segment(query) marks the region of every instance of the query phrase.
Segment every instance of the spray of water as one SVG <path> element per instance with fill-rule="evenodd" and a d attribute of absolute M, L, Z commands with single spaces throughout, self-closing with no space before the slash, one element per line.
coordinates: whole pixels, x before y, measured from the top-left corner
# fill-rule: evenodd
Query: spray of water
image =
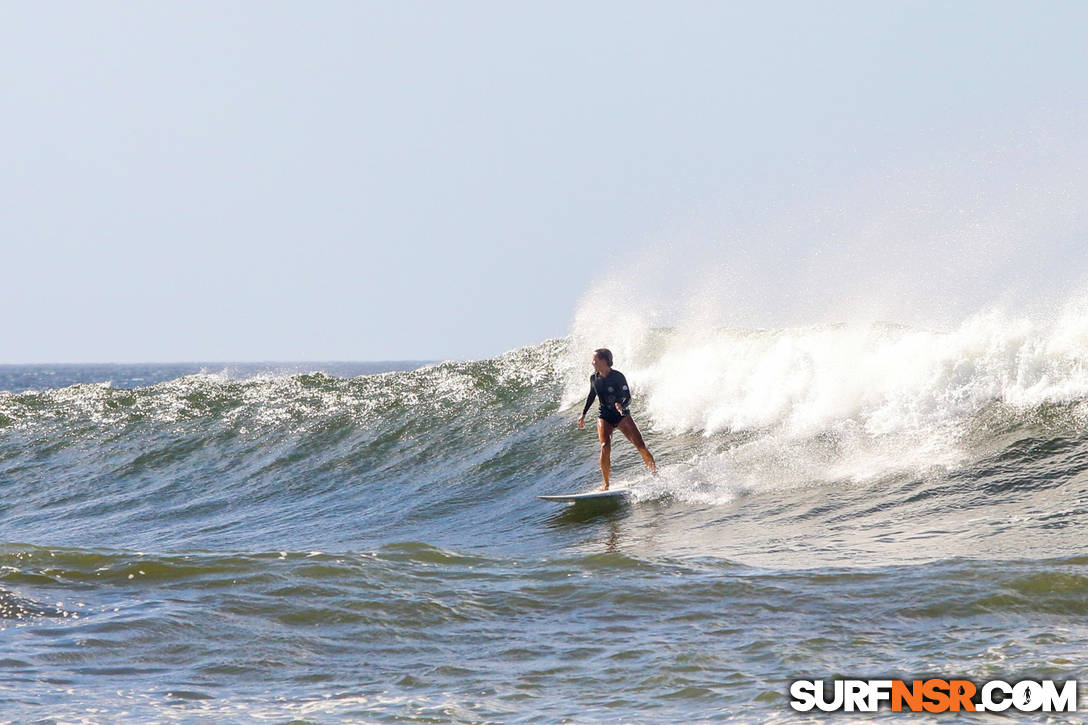
<path fill-rule="evenodd" d="M 659 486 L 673 495 L 720 501 L 740 491 L 827 481 L 854 481 L 959 465 L 982 454 L 972 445 L 972 434 L 984 420 L 1047 406 L 1067 406 L 1069 421 L 1084 420 L 1082 401 L 1088 400 L 1088 291 L 1079 253 L 1088 234 L 1088 187 L 1080 173 L 1085 144 L 1056 144 L 1052 140 L 1017 153 L 992 151 L 890 175 L 837 194 L 835 202 L 804 203 L 776 210 L 773 217 L 711 237 L 675 239 L 633 256 L 631 267 L 604 275 L 583 297 L 574 317 L 566 399 L 572 403 L 584 396 L 589 350 L 607 345 L 634 387 L 643 427 L 669 435 L 697 434 L 718 444 L 679 463 Z"/>

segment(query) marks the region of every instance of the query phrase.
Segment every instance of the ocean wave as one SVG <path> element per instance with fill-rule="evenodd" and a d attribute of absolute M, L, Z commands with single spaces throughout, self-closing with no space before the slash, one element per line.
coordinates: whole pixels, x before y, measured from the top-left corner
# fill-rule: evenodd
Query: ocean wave
<path fill-rule="evenodd" d="M 415 370 L 340 378 L 318 373 L 271 375 L 242 380 L 202 373 L 129 390 L 94 383 L 30 392 L 0 394 L 0 473 L 6 482 L 5 516 L 13 534 L 25 537 L 63 523 L 61 542 L 111 541 L 110 531 L 126 545 L 168 547 L 206 541 L 217 547 L 235 541 L 254 546 L 302 541 L 308 529 L 393 540 L 438 530 L 460 542 L 485 529 L 490 543 L 535 525 L 534 494 L 595 487 L 598 478 L 596 433 L 573 426 L 588 386 L 590 345 L 578 333 L 477 361 L 439 363 Z M 953 496 L 949 488 L 962 486 L 1000 502 L 1028 486 L 1038 490 L 1078 477 L 1088 459 L 1088 326 L 1072 306 L 1050 326 L 984 313 L 947 333 L 879 323 L 765 330 L 648 328 L 613 346 L 617 364 L 634 387 L 633 413 L 662 467 L 654 479 L 622 438 L 614 448 L 615 472 L 639 503 L 720 506 L 819 487 L 916 486 L 922 498 Z"/>

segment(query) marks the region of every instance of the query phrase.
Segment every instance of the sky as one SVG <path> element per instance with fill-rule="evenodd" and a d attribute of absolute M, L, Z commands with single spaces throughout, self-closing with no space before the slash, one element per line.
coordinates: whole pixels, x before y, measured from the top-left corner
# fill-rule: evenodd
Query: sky
<path fill-rule="evenodd" d="M 937 312 L 919 301 L 938 288 L 954 314 L 1005 294 L 1074 285 L 1083 269 L 1085 121 L 1088 116 L 1088 4 L 1079 2 L 830 2 L 5 2 L 0 39 L 0 300 L 5 311 L 0 363 L 64 362 L 475 359 L 569 333 L 576 312 L 603 278 L 651 287 L 661 299 L 701 293 L 691 270 L 719 269 L 720 284 L 745 291 L 737 323 L 804 322 L 808 313 L 831 316 L 859 306 L 854 291 L 865 291 L 873 315 L 923 319 Z"/>

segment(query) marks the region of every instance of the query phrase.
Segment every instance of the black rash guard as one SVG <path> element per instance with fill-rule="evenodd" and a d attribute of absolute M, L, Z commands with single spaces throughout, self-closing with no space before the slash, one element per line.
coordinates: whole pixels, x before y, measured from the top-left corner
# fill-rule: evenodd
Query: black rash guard
<path fill-rule="evenodd" d="M 601 376 L 595 372 L 590 377 L 591 388 L 582 415 L 584 416 L 596 398 L 600 400 L 599 417 L 614 425 L 618 424 L 627 411 L 631 397 L 627 382 L 623 374 L 613 368 L 607 376 Z M 625 412 L 621 413 L 614 408 L 618 401 Z"/>

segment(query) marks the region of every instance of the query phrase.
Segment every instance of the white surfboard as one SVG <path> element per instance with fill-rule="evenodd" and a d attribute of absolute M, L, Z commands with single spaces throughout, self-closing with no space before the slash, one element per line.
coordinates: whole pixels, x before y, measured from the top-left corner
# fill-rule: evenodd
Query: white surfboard
<path fill-rule="evenodd" d="M 588 502 L 621 501 L 630 493 L 625 489 L 611 489 L 607 491 L 596 491 L 585 493 L 542 495 L 537 497 L 543 500 L 550 501 L 575 503 L 580 502 Z"/>

